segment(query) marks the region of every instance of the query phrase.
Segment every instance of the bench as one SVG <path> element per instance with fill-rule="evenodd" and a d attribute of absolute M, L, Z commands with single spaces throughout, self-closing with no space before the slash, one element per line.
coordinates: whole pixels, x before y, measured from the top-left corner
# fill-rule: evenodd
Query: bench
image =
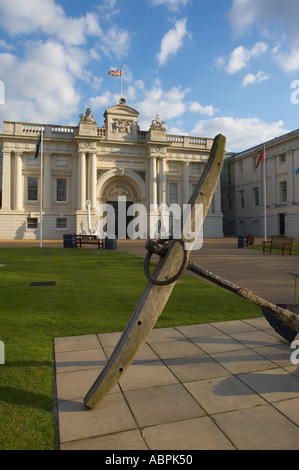
<path fill-rule="evenodd" d="M 277 250 L 281 250 L 283 256 L 285 252 L 289 252 L 289 255 L 291 255 L 292 248 L 293 242 L 293 238 L 291 238 L 280 236 L 272 236 L 270 241 L 263 241 L 263 253 L 267 251 L 269 251 L 271 254 L 273 249 Z"/>
<path fill-rule="evenodd" d="M 98 247 L 98 249 L 103 248 L 104 248 L 104 240 L 100 239 L 95 235 L 77 235 L 75 236 L 76 240 L 76 247 L 78 247 L 82 248 L 83 243 L 84 244 L 91 245 L 97 245 Z"/>
<path fill-rule="evenodd" d="M 245 246 L 251 246 L 249 245 L 253 246 L 254 245 L 255 235 L 253 234 L 248 234 L 246 238 L 245 236 Z"/>

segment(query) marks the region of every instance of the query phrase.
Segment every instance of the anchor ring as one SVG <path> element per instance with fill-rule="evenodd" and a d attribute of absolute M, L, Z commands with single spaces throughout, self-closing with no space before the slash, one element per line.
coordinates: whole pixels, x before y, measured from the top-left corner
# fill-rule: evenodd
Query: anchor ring
<path fill-rule="evenodd" d="M 184 254 L 182 264 L 178 271 L 175 275 L 168 279 L 163 280 L 159 280 L 153 277 L 154 276 L 150 273 L 149 266 L 150 260 L 152 256 L 155 252 L 150 250 L 150 247 L 147 247 L 148 250 L 144 261 L 144 271 L 146 276 L 151 283 L 158 285 L 168 285 L 174 282 L 182 275 L 186 268 L 188 263 L 188 252 L 185 248 L 184 241 L 180 239 L 178 239 L 174 241 L 176 241 L 180 243 L 183 248 Z M 164 257 L 166 253 L 165 252 L 165 248 L 160 254 L 158 253 L 160 257 Z M 157 244 L 157 242 L 153 243 Z M 165 241 L 164 239 L 163 242 Z"/>

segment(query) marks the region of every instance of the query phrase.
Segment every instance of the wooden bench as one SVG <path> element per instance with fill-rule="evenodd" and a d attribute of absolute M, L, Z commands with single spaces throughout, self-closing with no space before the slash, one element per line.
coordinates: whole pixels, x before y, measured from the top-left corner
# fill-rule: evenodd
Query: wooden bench
<path fill-rule="evenodd" d="M 245 236 L 245 246 L 251 246 L 249 245 L 253 246 L 254 245 L 255 235 L 253 234 L 248 234 L 246 238 Z"/>
<path fill-rule="evenodd" d="M 98 247 L 98 249 L 103 248 L 104 248 L 104 240 L 100 239 L 95 235 L 77 235 L 75 236 L 76 240 L 76 247 L 78 247 L 82 248 L 83 243 L 84 244 L 93 245 L 97 245 Z"/>
<path fill-rule="evenodd" d="M 291 255 L 292 248 L 293 242 L 293 238 L 291 238 L 280 236 L 272 236 L 270 241 L 263 241 L 263 253 L 267 251 L 269 251 L 271 254 L 273 249 L 277 250 L 281 250 L 282 254 L 283 256 L 285 252 L 289 252 L 289 255 Z"/>

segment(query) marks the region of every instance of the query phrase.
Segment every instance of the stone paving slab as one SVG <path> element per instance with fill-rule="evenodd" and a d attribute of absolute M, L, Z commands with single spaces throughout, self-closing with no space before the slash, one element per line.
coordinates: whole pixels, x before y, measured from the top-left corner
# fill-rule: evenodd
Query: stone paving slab
<path fill-rule="evenodd" d="M 133 363 L 113 389 L 94 410 L 87 410 L 83 403 L 84 397 L 106 363 L 122 332 L 55 339 L 54 344 L 56 375 L 56 409 L 58 418 L 60 450 L 188 450 L 299 449 L 299 367 L 291 364 L 290 358 L 292 351 L 289 345 L 272 330 L 264 318 L 185 326 L 174 328 L 154 329 Z"/>

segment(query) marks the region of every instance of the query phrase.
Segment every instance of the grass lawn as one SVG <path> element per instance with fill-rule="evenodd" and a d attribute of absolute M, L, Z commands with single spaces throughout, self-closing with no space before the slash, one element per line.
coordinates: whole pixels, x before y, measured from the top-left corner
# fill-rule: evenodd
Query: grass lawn
<path fill-rule="evenodd" d="M 147 282 L 143 270 L 143 259 L 123 252 L 88 249 L 22 248 L 0 249 L 0 278 L 0 340 L 5 344 L 5 364 L 0 366 L 0 450 L 57 450 L 55 424 L 52 414 L 52 394 L 54 378 L 52 367 L 53 361 L 53 339 L 57 337 L 123 331 Z M 176 285 L 169 301 L 155 327 L 166 327 L 256 317 L 261 316 L 260 309 L 253 304 L 208 282 L 185 274 Z M 56 281 L 56 286 L 42 287 L 29 287 L 30 282 Z"/>

